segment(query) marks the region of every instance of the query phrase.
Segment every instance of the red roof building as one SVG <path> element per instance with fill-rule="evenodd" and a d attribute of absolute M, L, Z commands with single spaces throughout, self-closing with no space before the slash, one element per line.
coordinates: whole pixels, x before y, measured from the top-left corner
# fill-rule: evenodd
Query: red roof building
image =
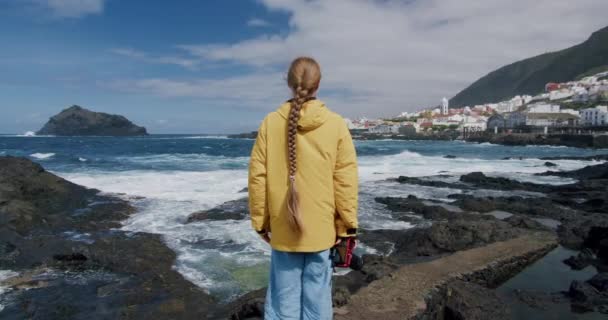
<path fill-rule="evenodd" d="M 550 92 L 558 90 L 562 87 L 561 86 L 559 83 L 555 83 L 549 82 L 551 83 L 547 83 L 545 87 L 546 92 Z"/>

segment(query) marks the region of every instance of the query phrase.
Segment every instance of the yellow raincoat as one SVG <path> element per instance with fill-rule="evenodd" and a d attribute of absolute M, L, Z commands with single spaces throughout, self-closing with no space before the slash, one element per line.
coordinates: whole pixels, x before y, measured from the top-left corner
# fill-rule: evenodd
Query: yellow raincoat
<path fill-rule="evenodd" d="M 249 164 L 249 205 L 253 229 L 260 233 L 271 231 L 271 247 L 277 250 L 292 252 L 315 252 L 324 250 L 333 246 L 337 237 L 356 236 L 358 224 L 357 216 L 358 198 L 358 176 L 355 147 L 343 117 L 329 110 L 321 100 L 314 99 L 307 102 L 302 106 L 296 139 L 297 161 L 296 184 L 300 199 L 300 213 L 305 232 L 300 236 L 292 230 L 288 222 L 287 197 L 289 181 L 288 176 L 287 121 L 291 106 L 288 102 L 266 116 L 260 126 Z"/>

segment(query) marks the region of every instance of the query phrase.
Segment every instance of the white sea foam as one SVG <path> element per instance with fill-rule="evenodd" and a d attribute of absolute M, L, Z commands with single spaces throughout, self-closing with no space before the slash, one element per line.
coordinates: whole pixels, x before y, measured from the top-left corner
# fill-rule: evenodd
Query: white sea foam
<path fill-rule="evenodd" d="M 80 157 L 77 159 L 81 162 L 85 162 L 88 161 L 86 158 Z"/>
<path fill-rule="evenodd" d="M 56 153 L 34 153 L 29 155 L 29 156 L 37 159 L 42 160 L 48 159 L 56 155 L 54 154 Z"/>
<path fill-rule="evenodd" d="M 176 269 L 186 278 L 201 287 L 224 298 L 230 298 L 239 294 L 243 288 L 253 289 L 264 284 L 255 282 L 252 276 L 243 277 L 242 274 L 257 274 L 265 278 L 270 249 L 252 230 L 249 220 L 204 221 L 185 224 L 187 217 L 193 212 L 212 208 L 227 201 L 245 197 L 247 193 L 238 193 L 247 183 L 247 157 L 232 158 L 200 154 L 171 154 L 125 158 L 121 160 L 152 165 L 174 163 L 187 168 L 192 167 L 192 171 L 170 171 L 136 170 L 119 172 L 109 171 L 94 171 L 63 173 L 58 174 L 76 183 L 111 193 L 124 193 L 139 210 L 122 224 L 124 230 L 149 232 L 163 235 L 165 241 L 177 254 Z M 395 183 L 385 179 L 402 175 L 418 177 L 445 174 L 456 176 L 474 171 L 482 171 L 490 175 L 512 177 L 520 180 L 533 179 L 562 183 L 567 180 L 557 177 L 537 177 L 532 174 L 547 170 L 543 161 L 536 159 L 514 160 L 491 160 L 464 158 L 448 159 L 438 156 L 426 156 L 413 152 L 405 151 L 396 155 L 380 156 L 363 156 L 359 158 L 360 194 L 360 226 L 366 229 L 406 229 L 412 227 L 410 223 L 394 220 L 385 206 L 374 201 L 376 196 L 406 196 L 411 194 L 423 198 L 449 201 L 448 195 L 464 191 L 456 189 L 427 187 Z M 589 162 L 560 160 L 555 162 L 560 170 L 571 170 L 600 162 Z M 503 191 L 489 190 L 476 190 L 479 195 L 505 195 Z M 227 161 L 238 169 L 228 170 L 220 169 Z M 214 171 L 193 171 L 202 166 Z"/>
<path fill-rule="evenodd" d="M 153 165 L 172 165 L 179 164 L 180 167 L 187 168 L 202 168 L 208 170 L 215 170 L 225 168 L 246 168 L 250 157 L 231 157 L 211 155 L 204 152 L 199 153 L 185 154 L 159 154 L 146 156 L 124 157 L 117 157 L 116 159 L 122 162 L 126 162 L 131 163 L 155 166 Z"/>
<path fill-rule="evenodd" d="M 5 307 L 7 302 L 5 298 L 5 294 L 10 291 L 9 287 L 5 285 L 1 285 L 4 280 L 20 275 L 17 272 L 9 270 L 0 270 L 0 311 L 2 311 Z"/>
<path fill-rule="evenodd" d="M 99 171 L 72 173 L 60 173 L 61 176 L 73 182 L 89 187 L 112 193 L 124 193 L 129 195 L 145 197 L 151 199 L 178 201 L 186 201 L 207 207 L 215 206 L 239 196 L 237 192 L 247 185 L 247 172 L 243 170 L 221 170 L 201 172 L 187 171 L 155 171 L 140 170 L 136 171 L 113 172 Z"/>
<path fill-rule="evenodd" d="M 395 177 L 401 175 L 413 177 L 433 176 L 441 174 L 460 175 L 476 171 L 480 171 L 490 175 L 512 177 L 518 179 L 526 176 L 530 179 L 534 179 L 540 182 L 546 181 L 556 183 L 560 181 L 564 183 L 570 180 L 553 177 L 548 177 L 533 176 L 534 173 L 540 173 L 549 170 L 544 165 L 545 161 L 540 159 L 506 160 L 494 160 L 470 158 L 460 158 L 450 159 L 439 156 L 424 156 L 415 152 L 405 151 L 395 155 L 379 156 L 359 156 L 359 173 L 361 181 L 375 181 Z M 603 163 L 598 161 L 557 160 L 552 162 L 557 163 L 559 170 L 572 170 L 579 169 L 585 166 Z"/>
<path fill-rule="evenodd" d="M 32 131 L 28 131 L 22 135 L 25 137 L 31 137 L 36 136 L 36 133 Z"/>
<path fill-rule="evenodd" d="M 149 232 L 163 235 L 168 245 L 177 252 L 176 269 L 190 281 L 223 297 L 232 297 L 239 293 L 240 284 L 232 275 L 236 267 L 251 266 L 267 263 L 269 249 L 252 229 L 248 220 L 234 221 L 235 220 L 197 222 L 188 224 L 184 223 L 190 214 L 197 211 L 212 208 L 227 201 L 245 197 L 247 193 L 238 193 L 247 183 L 247 172 L 243 170 L 217 170 L 204 172 L 179 171 L 173 172 L 138 171 L 116 172 L 96 172 L 60 174 L 71 181 L 83 185 L 114 193 L 124 193 L 130 196 L 141 196 L 146 198 L 131 201 L 139 209 L 138 213 L 123 222 L 123 230 Z"/>

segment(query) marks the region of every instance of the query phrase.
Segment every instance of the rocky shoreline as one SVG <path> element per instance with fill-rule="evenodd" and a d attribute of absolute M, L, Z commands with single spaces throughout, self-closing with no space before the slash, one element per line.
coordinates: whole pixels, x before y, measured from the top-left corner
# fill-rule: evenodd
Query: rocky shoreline
<path fill-rule="evenodd" d="M 608 135 L 604 134 L 551 134 L 551 135 L 527 133 L 498 134 L 488 133 L 484 133 L 471 136 L 464 140 L 471 142 L 482 143 L 488 143 L 512 146 L 540 145 L 563 146 L 585 148 L 608 148 Z"/>
<path fill-rule="evenodd" d="M 569 172 L 547 171 L 543 175 L 565 176 L 577 179 L 576 183 L 556 186 L 521 182 L 499 177 L 489 177 L 478 171 L 464 175 L 456 183 L 399 176 L 394 182 L 471 191 L 482 189 L 524 191 L 540 195 L 536 197 L 507 196 L 503 197 L 480 197 L 469 194 L 454 194 L 449 197 L 455 200 L 449 204 L 411 196 L 404 198 L 377 198 L 376 201 L 386 205 L 394 219 L 419 224 L 416 228 L 405 230 L 363 230 L 360 237 L 362 242 L 385 254 L 364 256 L 364 269 L 334 278 L 334 305 L 337 319 L 375 319 L 379 316 L 403 319 L 489 319 L 510 319 L 509 302 L 496 293 L 496 288 L 559 245 L 580 252 L 562 262 L 578 270 L 592 265 L 598 273 L 586 281 L 574 281 L 562 291 L 532 292 L 523 291 L 514 293 L 520 301 L 533 308 L 551 308 L 551 304 L 568 304 L 578 312 L 608 313 L 608 294 L 606 282 L 608 267 L 608 215 L 605 210 L 608 197 L 608 162 Z M 264 289 L 246 295 L 226 308 L 232 319 L 261 319 L 264 297 Z M 438 278 L 429 277 L 429 273 L 440 265 L 445 269 L 472 257 L 483 257 L 486 264 L 468 265 L 457 272 Z M 498 248 L 502 248 L 506 254 L 491 258 Z M 595 156 L 578 160 L 603 160 L 606 156 Z M 423 281 L 427 285 L 423 291 L 416 283 Z M 415 299 L 408 295 L 409 291 L 418 293 Z M 420 270 L 417 278 L 412 270 Z"/>
<path fill-rule="evenodd" d="M 361 230 L 360 241 L 378 253 L 364 255 L 365 267 L 334 279 L 334 305 L 337 319 L 363 319 L 361 315 L 377 316 L 379 306 L 385 309 L 392 305 L 401 318 L 422 319 L 486 319 L 483 315 L 492 314 L 494 319 L 509 319 L 509 302 L 496 293 L 496 288 L 558 245 L 577 251 L 564 262 L 574 270 L 593 267 L 598 273 L 585 281 L 575 281 L 561 291 L 514 293 L 520 300 L 533 308 L 551 307 L 553 303 L 568 304 L 579 312 L 608 312 L 608 209 L 608 163 L 594 164 L 579 170 L 564 172 L 553 166 L 541 175 L 553 175 L 577 179 L 573 184 L 549 185 L 524 182 L 472 172 L 451 180 L 404 177 L 393 178 L 394 183 L 446 188 L 463 191 L 449 196 L 450 203 L 431 199 L 378 197 L 375 201 L 385 205 L 392 218 L 414 224 L 415 228 L 404 230 Z M 0 211 L 4 222 L 0 227 L 0 269 L 13 271 L 19 274 L 0 282 L 0 286 L 7 288 L 3 296 L 7 306 L 0 313 L 8 319 L 37 318 L 79 319 L 93 313 L 101 317 L 121 319 L 261 319 L 265 289 L 251 292 L 227 305 L 222 304 L 188 281 L 173 269 L 176 254 L 166 246 L 159 235 L 121 231 L 120 226 L 135 210 L 124 200 L 73 184 L 47 172 L 39 165 L 22 158 L 0 157 Z M 208 210 L 192 213 L 184 223 L 205 220 L 248 219 L 247 197 Z M 491 197 L 476 195 L 477 190 L 522 191 L 532 195 Z M 606 155 L 576 160 L 606 160 Z M 370 299 L 373 294 L 383 298 L 375 304 Z M 409 301 L 406 290 L 418 293 Z M 426 277 L 433 269 L 438 272 L 436 277 Z M 457 268 L 446 274 L 440 273 L 452 267 Z M 473 266 L 461 261 L 478 261 Z M 425 283 L 421 288 L 412 278 Z M 421 277 L 412 277 L 413 271 L 419 272 Z M 562 158 L 546 158 L 554 162 Z"/>
<path fill-rule="evenodd" d="M 24 158 L 0 157 L 0 214 L 2 221 L 0 228 L 0 269 L 12 271 L 17 276 L 9 277 L 0 283 L 4 287 L 3 302 L 6 306 L 0 311 L 2 319 L 86 319 L 98 318 L 111 319 L 192 319 L 209 313 L 216 304 L 215 299 L 182 277 L 173 267 L 176 254 L 164 244 L 160 236 L 146 233 L 132 233 L 119 230 L 122 221 L 136 211 L 126 201 L 74 184 L 45 171 L 41 166 Z"/>
<path fill-rule="evenodd" d="M 579 148 L 593 148 L 597 149 L 608 148 L 608 135 L 596 134 L 556 134 L 548 135 L 527 133 L 529 134 L 501 134 L 485 133 L 472 135 L 463 139 L 458 131 L 447 130 L 446 132 L 432 133 L 421 133 L 405 135 L 395 134 L 374 134 L 368 133 L 352 132 L 352 136 L 354 140 L 404 140 L 427 141 L 452 141 L 461 139 L 468 142 L 479 143 L 489 143 L 501 145 L 514 146 L 542 145 L 576 147 Z M 257 136 L 257 132 L 253 132 L 228 135 L 228 138 L 237 139 L 255 139 Z"/>

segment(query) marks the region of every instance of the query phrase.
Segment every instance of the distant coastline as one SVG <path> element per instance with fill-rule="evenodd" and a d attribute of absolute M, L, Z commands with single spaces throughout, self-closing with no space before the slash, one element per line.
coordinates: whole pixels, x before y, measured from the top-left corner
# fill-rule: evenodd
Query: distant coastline
<path fill-rule="evenodd" d="M 390 140 L 453 141 L 457 140 L 478 143 L 488 143 L 512 146 L 541 145 L 561 146 L 583 148 L 598 148 L 596 149 L 608 148 L 608 135 L 596 134 L 553 134 L 517 133 L 511 133 L 493 134 L 488 132 L 480 133 L 464 138 L 460 134 L 460 132 L 452 130 L 441 132 L 429 132 L 405 135 L 401 134 L 380 134 L 363 132 L 359 130 L 350 130 L 354 140 Z M 257 136 L 257 131 L 252 132 L 228 135 L 227 138 L 238 139 L 255 139 Z"/>

